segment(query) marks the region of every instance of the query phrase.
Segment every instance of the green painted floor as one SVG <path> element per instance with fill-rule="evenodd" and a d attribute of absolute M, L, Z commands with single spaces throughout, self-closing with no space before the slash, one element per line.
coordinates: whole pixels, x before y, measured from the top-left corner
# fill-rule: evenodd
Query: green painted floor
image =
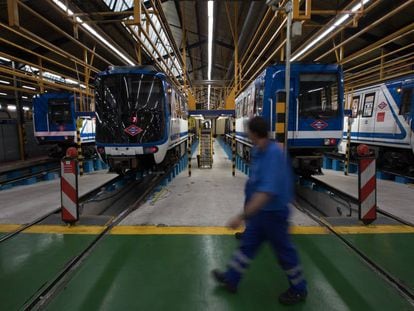
<path fill-rule="evenodd" d="M 277 299 L 278 294 L 287 288 L 288 284 L 282 272 L 276 263 L 273 254 L 267 246 L 262 249 L 242 283 L 238 295 L 233 295 L 216 286 L 210 276 L 211 269 L 224 266 L 237 243 L 232 236 L 207 236 L 171 235 L 137 236 L 110 236 L 100 245 L 67 285 L 66 289 L 49 304 L 48 310 L 277 310 L 287 308 L 278 304 Z M 414 310 L 414 308 L 380 277 L 359 260 L 355 255 L 330 235 L 297 235 L 293 237 L 299 248 L 309 284 L 309 296 L 306 303 L 288 308 L 292 310 Z"/>
<path fill-rule="evenodd" d="M 264 246 L 240 285 L 238 295 L 230 294 L 215 284 L 210 275 L 211 270 L 218 267 L 223 268 L 238 242 L 230 235 L 110 235 L 101 242 L 61 292 L 46 307 L 50 310 L 242 310 L 414 310 L 414 306 L 407 301 L 394 289 L 334 237 L 330 235 L 294 235 L 293 239 L 299 249 L 309 286 L 309 296 L 307 302 L 291 307 L 280 306 L 277 301 L 277 295 L 289 286 L 268 245 Z M 59 272 L 70 259 L 84 248 L 96 236 L 90 235 L 38 234 L 22 234 L 0 245 L 0 310 L 17 310 Z M 412 287 L 414 281 L 412 265 L 414 250 L 407 245 L 413 244 L 414 235 L 406 234 L 346 235 L 354 243 L 388 270 Z"/>
<path fill-rule="evenodd" d="M 414 234 L 377 234 L 373 235 L 359 234 L 342 235 L 346 238 L 389 273 L 398 278 L 403 283 L 414 291 Z"/>
<path fill-rule="evenodd" d="M 88 245 L 94 237 L 94 235 L 73 235 L 51 234 L 19 234 L 19 235 L 0 244 L 0 310 L 18 310 L 24 305 L 27 300 L 39 290 L 59 272 L 72 257 L 76 255 Z"/>

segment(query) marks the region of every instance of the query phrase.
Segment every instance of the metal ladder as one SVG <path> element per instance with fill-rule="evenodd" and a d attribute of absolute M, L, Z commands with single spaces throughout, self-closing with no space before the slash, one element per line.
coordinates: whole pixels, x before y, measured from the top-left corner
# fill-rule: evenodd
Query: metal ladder
<path fill-rule="evenodd" d="M 213 158 L 213 151 L 212 130 L 210 129 L 200 129 L 199 135 L 200 139 L 199 149 L 198 164 L 199 168 L 212 168 Z"/>

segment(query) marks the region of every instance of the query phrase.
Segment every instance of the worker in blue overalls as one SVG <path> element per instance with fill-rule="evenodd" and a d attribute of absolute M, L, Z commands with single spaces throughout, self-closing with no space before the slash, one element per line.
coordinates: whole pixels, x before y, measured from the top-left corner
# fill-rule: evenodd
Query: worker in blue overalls
<path fill-rule="evenodd" d="M 212 270 L 213 278 L 231 292 L 236 292 L 243 273 L 245 272 L 260 246 L 265 240 L 269 241 L 277 256 L 280 264 L 289 279 L 290 288 L 279 296 L 279 302 L 283 304 L 293 304 L 305 300 L 307 295 L 307 286 L 297 252 L 290 239 L 288 231 L 289 204 L 293 199 L 293 183 L 290 162 L 281 147 L 269 140 L 267 123 L 262 117 L 255 117 L 249 121 L 249 136 L 254 145 L 252 152 L 251 175 L 246 184 L 245 192 L 246 198 L 244 212 L 229 221 L 228 226 L 234 229 L 238 227 L 245 221 L 246 228 L 240 239 L 240 247 L 234 254 L 228 265 L 228 269 L 224 272 L 217 270 Z"/>

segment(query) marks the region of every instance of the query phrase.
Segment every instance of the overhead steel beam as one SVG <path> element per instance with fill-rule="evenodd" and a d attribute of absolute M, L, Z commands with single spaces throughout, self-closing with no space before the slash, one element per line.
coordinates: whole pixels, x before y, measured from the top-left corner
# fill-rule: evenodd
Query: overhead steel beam
<path fill-rule="evenodd" d="M 334 48 L 329 50 L 321 55 L 315 59 L 315 61 L 319 61 L 323 59 L 323 58 L 331 53 L 336 49 L 347 44 L 364 33 L 365 33 L 371 29 L 379 25 L 389 18 L 403 10 L 413 3 L 414 3 L 414 0 L 407 0 L 401 5 L 395 9 L 382 16 L 378 19 L 360 31 L 354 35 L 346 39 L 340 43 Z M 300 59 L 302 59 L 311 51 L 308 51 L 301 56 Z M 371 8 L 371 7 L 376 4 L 374 3 L 367 8 Z M 351 20 L 348 24 L 353 22 Z M 375 2 L 378 4 L 380 1 Z M 331 35 L 330 38 L 332 37 Z"/>

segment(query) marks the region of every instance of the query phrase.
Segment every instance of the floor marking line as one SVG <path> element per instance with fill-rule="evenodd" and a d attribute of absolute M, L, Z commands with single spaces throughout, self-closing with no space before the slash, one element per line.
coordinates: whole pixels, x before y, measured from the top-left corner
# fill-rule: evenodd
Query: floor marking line
<path fill-rule="evenodd" d="M 115 235 L 231 235 L 242 230 L 242 228 L 234 230 L 224 227 L 173 226 L 142 226 L 140 225 L 134 226 L 121 225 L 111 229 L 110 234 Z M 99 226 L 77 225 L 72 226 L 58 225 L 34 225 L 23 232 L 26 233 L 49 234 L 100 234 L 107 226 Z M 370 225 L 368 226 L 336 226 L 332 227 L 340 234 L 359 234 L 404 233 L 414 233 L 414 227 L 402 225 Z M 290 226 L 290 233 L 295 235 L 308 234 L 314 235 L 329 234 L 328 229 L 318 226 Z M 0 224 L 0 232 L 6 233 L 14 231 L 22 225 L 12 224 Z"/>

